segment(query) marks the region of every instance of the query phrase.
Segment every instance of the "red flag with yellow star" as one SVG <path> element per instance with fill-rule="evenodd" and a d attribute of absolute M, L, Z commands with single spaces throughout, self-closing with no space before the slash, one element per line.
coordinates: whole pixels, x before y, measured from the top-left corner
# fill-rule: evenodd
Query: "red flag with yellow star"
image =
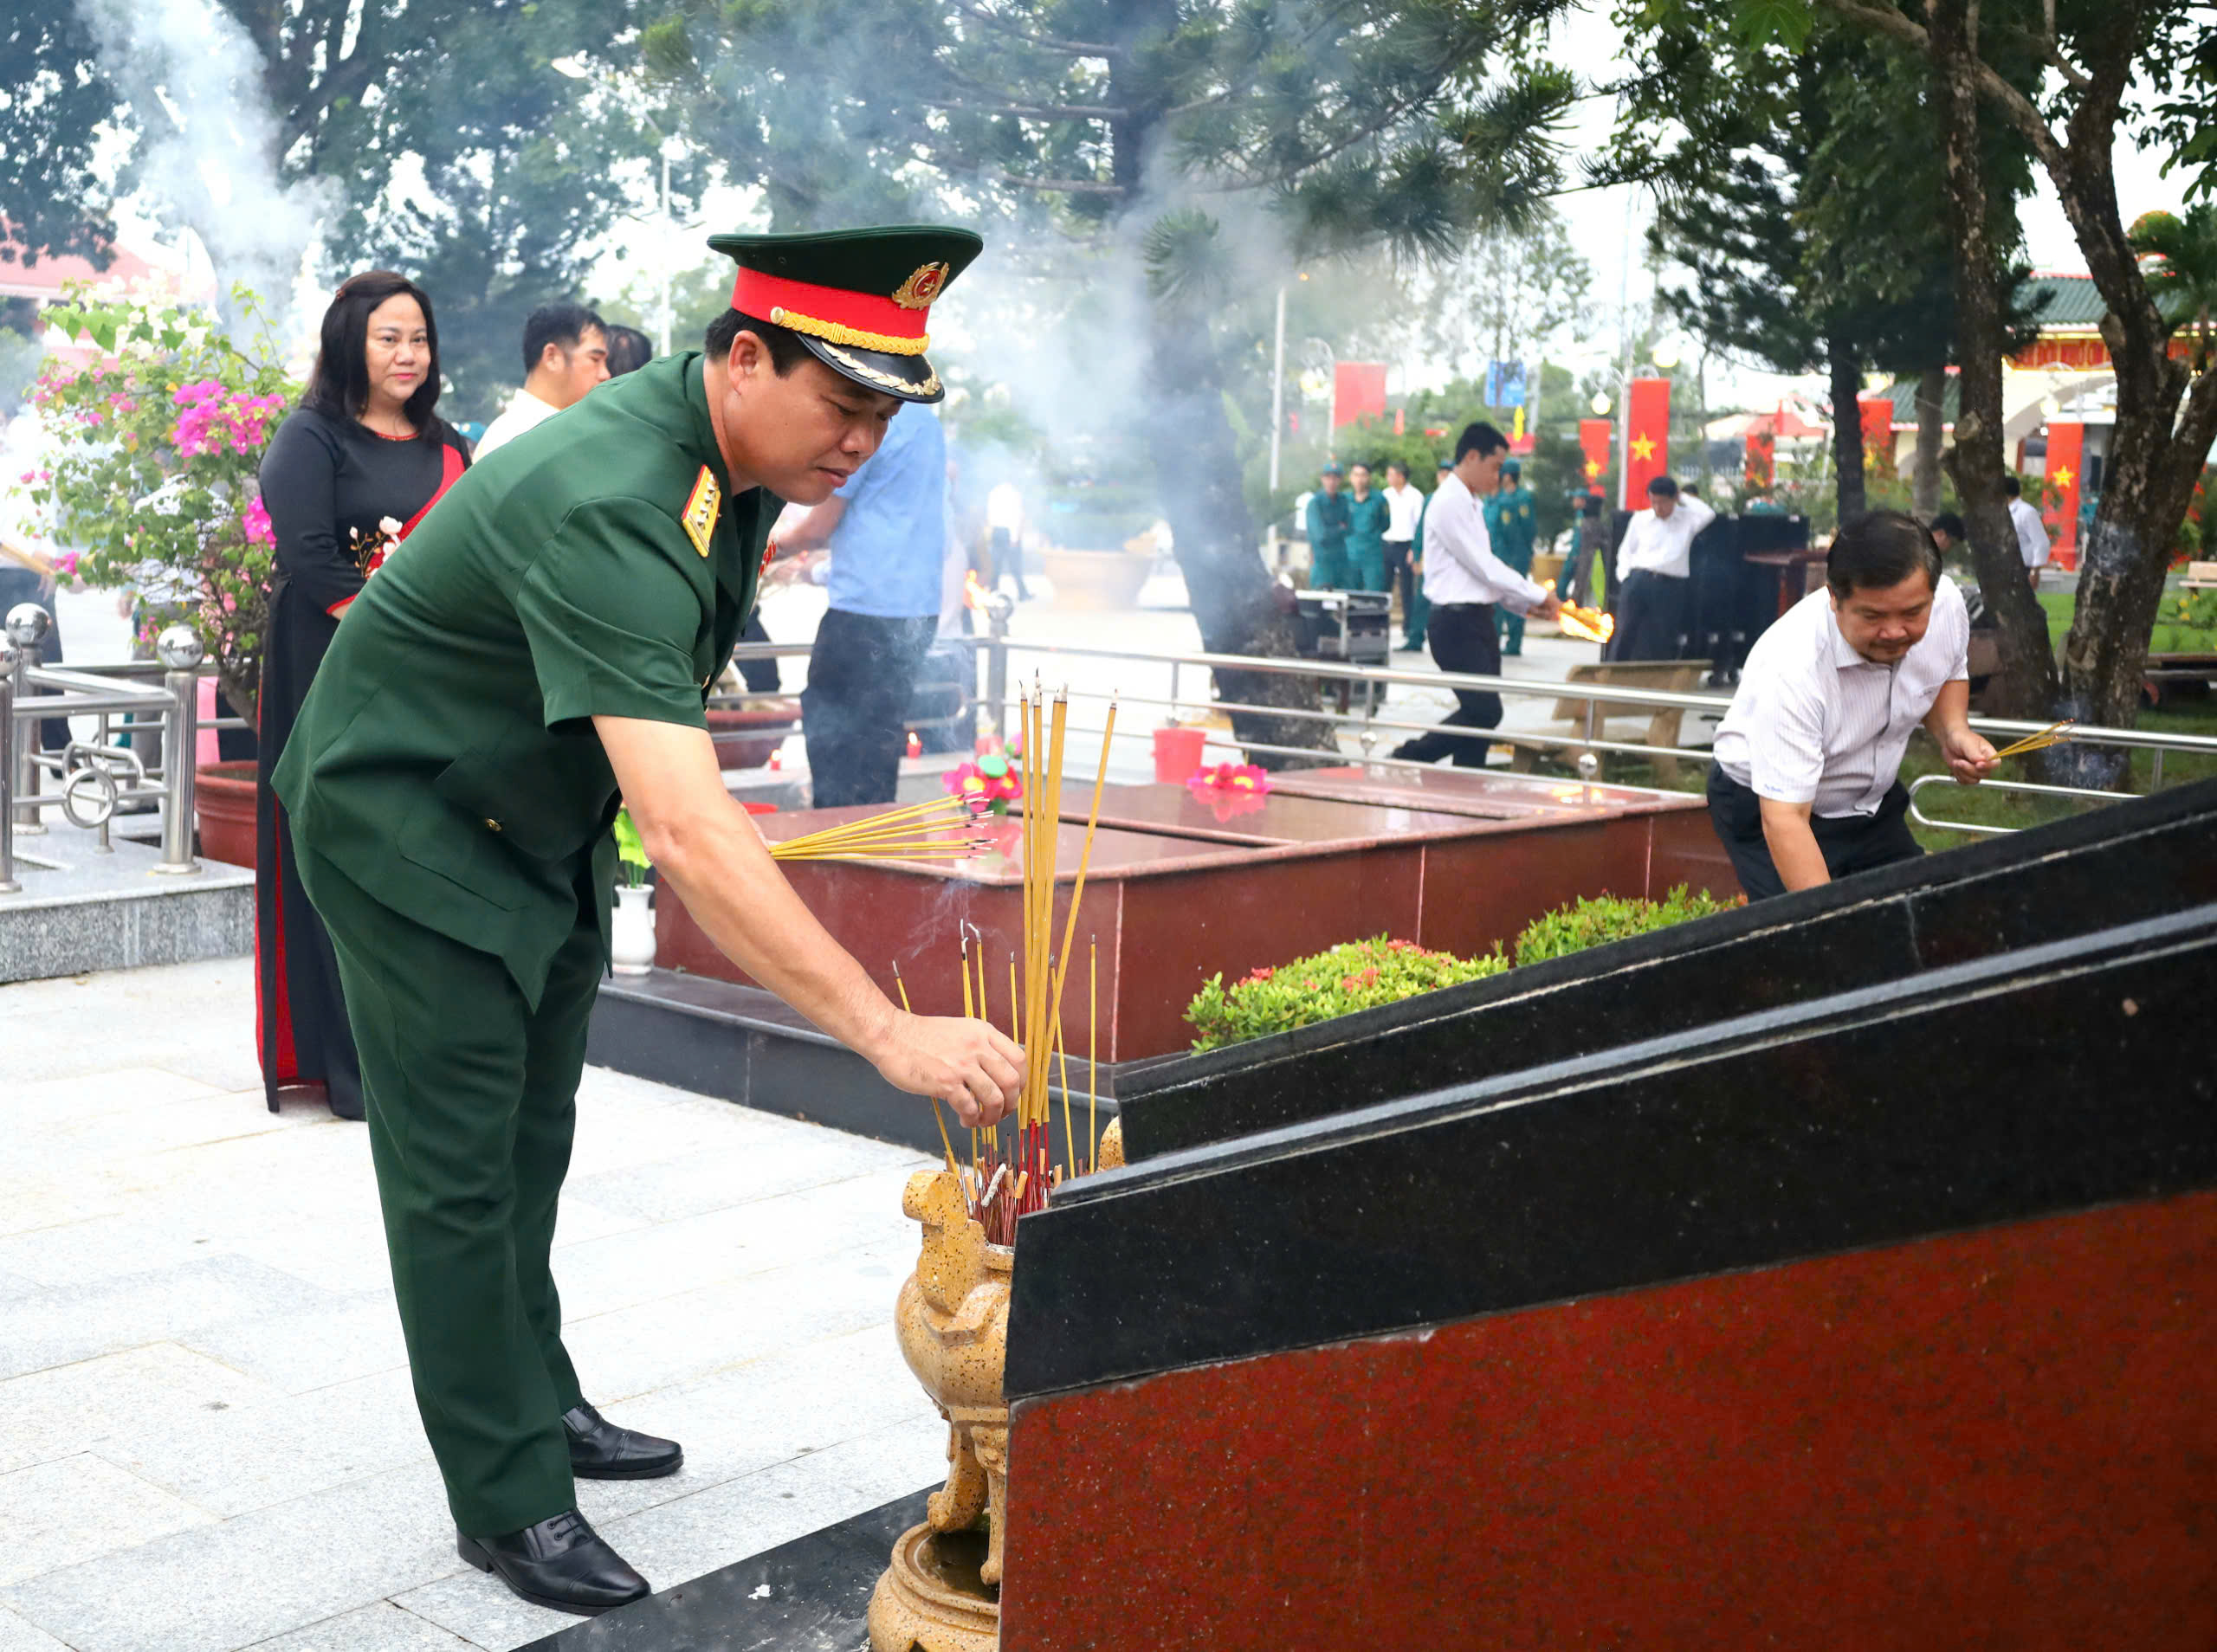
<path fill-rule="evenodd" d="M 2057 507 L 2060 514 L 2052 542 L 2059 564 L 2066 570 L 2075 567 L 2078 511 L 2081 497 L 2084 425 L 2075 422 L 2051 422 L 2047 427 L 2046 478 L 2057 492 Z"/>
<path fill-rule="evenodd" d="M 1586 490 L 1590 492 L 1598 489 L 1608 468 L 1612 444 L 1612 422 L 1606 418 L 1586 418 L 1580 421 L 1580 442 L 1583 455 L 1583 476 Z"/>
<path fill-rule="evenodd" d="M 1658 378 L 1633 378 L 1629 384 L 1626 501 L 1629 509 L 1644 509 L 1647 504 L 1646 487 L 1651 478 L 1669 473 L 1670 380 Z"/>

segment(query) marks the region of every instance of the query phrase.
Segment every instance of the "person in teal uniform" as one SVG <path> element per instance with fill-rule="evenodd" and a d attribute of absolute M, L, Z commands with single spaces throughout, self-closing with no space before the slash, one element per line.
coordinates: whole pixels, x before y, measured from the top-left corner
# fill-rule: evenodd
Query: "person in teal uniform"
<path fill-rule="evenodd" d="M 1385 538 L 1391 514 L 1390 504 L 1382 491 L 1372 487 L 1372 472 L 1367 465 L 1357 462 L 1349 471 L 1351 491 L 1348 502 L 1347 563 L 1349 589 L 1365 591 L 1382 591 L 1387 589 Z"/>
<path fill-rule="evenodd" d="M 1529 576 L 1534 561 L 1535 526 L 1533 492 L 1522 482 L 1521 462 L 1513 457 L 1503 463 L 1501 489 L 1483 501 L 1485 521 L 1495 555 L 1509 568 Z M 1525 617 L 1497 606 L 1495 616 L 1504 655 L 1521 655 Z"/>
<path fill-rule="evenodd" d="M 1321 474 L 1319 489 L 1309 498 L 1305 524 L 1310 551 L 1309 589 L 1341 589 L 1348 584 L 1347 542 L 1349 523 L 1348 500 L 1340 490 L 1343 472 L 1336 463 L 1328 463 Z"/>

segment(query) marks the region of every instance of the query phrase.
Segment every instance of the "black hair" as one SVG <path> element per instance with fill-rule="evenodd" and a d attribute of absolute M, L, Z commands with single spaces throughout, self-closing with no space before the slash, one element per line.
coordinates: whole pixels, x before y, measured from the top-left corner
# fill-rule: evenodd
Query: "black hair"
<path fill-rule="evenodd" d="M 1600 496 L 1590 492 L 1582 496 L 1580 507 L 1581 516 L 1597 518 L 1600 515 L 1603 501 Z"/>
<path fill-rule="evenodd" d="M 1651 479 L 1646 485 L 1646 492 L 1651 497 L 1665 498 L 1676 498 L 1680 491 L 1673 478 L 1667 475 L 1658 475 Z"/>
<path fill-rule="evenodd" d="M 587 332 L 598 330 L 606 335 L 608 326 L 591 308 L 572 302 L 560 301 L 539 307 L 527 316 L 522 337 L 523 366 L 527 376 L 540 364 L 546 345 L 559 345 L 566 355 L 578 346 Z"/>
<path fill-rule="evenodd" d="M 1853 517 L 1837 532 L 1826 558 L 1827 584 L 1835 597 L 1844 599 L 1857 589 L 1881 589 L 1897 584 L 1921 570 L 1935 587 L 1941 573 L 1941 556 L 1929 530 L 1905 512 L 1881 509 Z"/>
<path fill-rule="evenodd" d="M 1955 543 L 1965 543 L 1968 539 L 1963 519 L 1956 513 L 1946 512 L 1936 515 L 1929 525 L 1933 532 L 1945 532 Z"/>
<path fill-rule="evenodd" d="M 365 346 L 369 315 L 389 299 L 404 294 L 412 297 L 423 313 L 430 360 L 423 381 L 404 403 L 404 412 L 422 436 L 430 433 L 436 423 L 433 411 L 441 390 L 436 324 L 429 294 L 407 278 L 390 270 L 373 270 L 352 275 L 338 288 L 322 319 L 319 350 L 301 405 L 336 421 L 352 421 L 366 409 L 369 394 Z"/>
<path fill-rule="evenodd" d="M 627 326 L 617 325 L 608 328 L 608 370 L 611 378 L 634 371 L 653 359 L 655 355 L 653 342 L 643 331 Z"/>
<path fill-rule="evenodd" d="M 1509 447 L 1508 439 L 1494 426 L 1483 421 L 1476 421 L 1466 425 L 1458 437 L 1455 451 L 1455 461 L 1458 465 L 1466 456 L 1474 452 L 1483 458 Z"/>
<path fill-rule="evenodd" d="M 742 332 L 752 332 L 760 339 L 769 352 L 774 373 L 783 378 L 811 354 L 796 332 L 784 326 L 759 319 L 734 308 L 726 312 L 709 325 L 705 336 L 705 349 L 711 359 L 727 359 L 733 344 Z"/>
<path fill-rule="evenodd" d="M 2006 495 L 2013 499 L 2020 497 L 2021 494 L 2021 487 L 2019 480 L 2014 474 L 2005 474 L 2004 489 Z"/>
<path fill-rule="evenodd" d="M 1386 461 L 1385 468 L 1389 472 L 1399 470 L 1406 481 L 1409 475 L 1409 468 L 1406 462 L 1397 458 Z"/>

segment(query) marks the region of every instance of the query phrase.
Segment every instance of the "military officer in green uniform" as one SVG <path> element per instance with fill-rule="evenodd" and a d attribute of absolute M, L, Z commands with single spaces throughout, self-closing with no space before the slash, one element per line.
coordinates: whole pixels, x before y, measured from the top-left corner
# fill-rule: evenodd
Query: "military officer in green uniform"
<path fill-rule="evenodd" d="M 1500 489 L 1483 502 L 1483 513 L 1494 554 L 1509 567 L 1529 577 L 1534 561 L 1535 524 L 1533 491 L 1522 483 L 1521 461 L 1511 457 L 1503 464 Z M 1508 612 L 1504 604 L 1496 608 L 1496 623 L 1503 655 L 1521 655 L 1524 630 L 1524 616 Z"/>
<path fill-rule="evenodd" d="M 923 356 L 928 303 L 982 248 L 968 231 L 910 226 L 811 236 L 721 236 L 709 243 L 738 261 L 733 304 L 696 352 L 653 362 L 504 447 L 455 486 L 346 612 L 274 780 L 289 813 L 304 887 L 331 932 L 357 1046 L 394 1283 L 421 1415 L 446 1484 L 462 1557 L 536 1604 L 587 1615 L 639 1597 L 649 1585 L 578 1514 L 572 1476 L 639 1479 L 677 1471 L 677 1444 L 613 1426 L 590 1405 L 564 1346 L 549 1256 L 591 1006 L 606 960 L 619 797 L 668 887 L 730 957 L 904 1091 L 947 1100 L 966 1122 L 996 1120 L 1016 1097 L 1019 1051 L 982 1022 L 910 1016 L 894 1006 L 800 903 L 721 778 L 702 706 L 753 604 L 768 532 L 784 502 L 820 503 L 870 455 L 902 403 L 939 400 L 941 383 Z"/>
<path fill-rule="evenodd" d="M 1372 473 L 1368 465 L 1358 462 L 1348 471 L 1351 491 L 1347 500 L 1348 523 L 1346 539 L 1346 558 L 1348 589 L 1365 591 L 1381 591 L 1386 589 L 1385 536 L 1390 516 L 1390 506 L 1383 493 L 1371 487 Z"/>
<path fill-rule="evenodd" d="M 1305 526 L 1310 550 L 1309 590 L 1344 589 L 1348 580 L 1347 539 L 1349 520 L 1348 500 L 1340 490 L 1343 473 L 1336 463 L 1328 463 L 1321 473 L 1319 488 L 1310 495 L 1306 510 Z"/>

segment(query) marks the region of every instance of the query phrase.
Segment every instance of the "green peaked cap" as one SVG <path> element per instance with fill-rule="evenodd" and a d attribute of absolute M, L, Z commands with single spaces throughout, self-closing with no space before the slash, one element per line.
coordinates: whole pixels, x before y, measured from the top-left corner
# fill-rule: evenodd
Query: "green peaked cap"
<path fill-rule="evenodd" d="M 970 230 L 946 226 L 899 225 L 814 233 L 719 235 L 709 238 L 708 246 L 736 261 L 733 307 L 754 319 L 788 327 L 824 365 L 868 389 L 912 402 L 937 403 L 945 394 L 941 380 L 925 358 L 928 307 L 983 249 L 983 239 Z"/>

